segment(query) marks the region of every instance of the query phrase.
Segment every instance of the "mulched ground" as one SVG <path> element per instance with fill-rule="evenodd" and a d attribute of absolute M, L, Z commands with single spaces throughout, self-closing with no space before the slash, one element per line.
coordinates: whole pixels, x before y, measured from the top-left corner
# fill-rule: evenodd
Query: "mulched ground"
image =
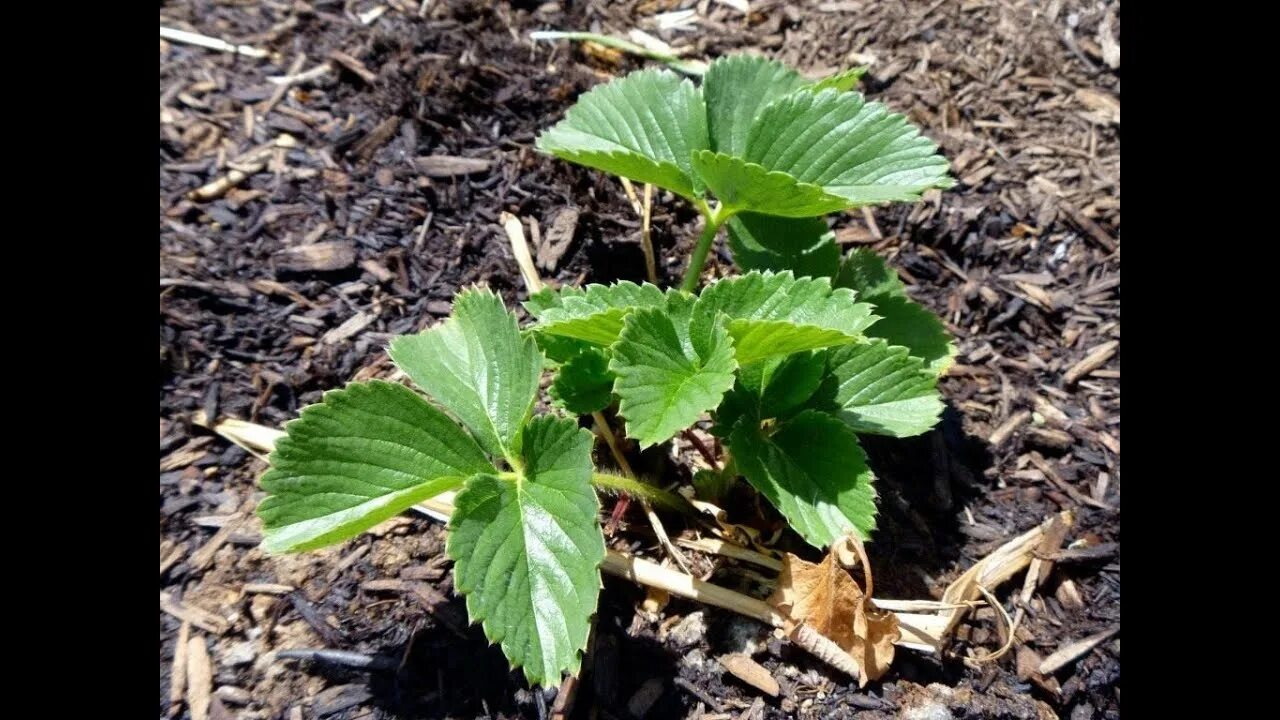
<path fill-rule="evenodd" d="M 185 647 L 207 647 L 214 690 L 210 718 L 541 717 L 554 702 L 554 691 L 535 695 L 466 621 L 463 603 L 454 597 L 439 525 L 404 516 L 337 548 L 296 557 L 266 558 L 251 513 L 262 463 L 192 423 L 198 412 L 278 426 L 329 387 L 391 372 L 382 347 L 391 335 L 418 330 L 445 316 L 458 287 L 485 282 L 512 304 L 526 296 L 497 216 L 505 210 L 538 227 L 546 278 L 568 283 L 643 278 L 638 221 L 615 180 L 535 154 L 531 142 L 586 88 L 638 66 L 636 61 L 569 45 L 531 44 L 527 32 L 540 29 L 646 30 L 701 57 L 754 48 L 815 74 L 871 62 L 864 89 L 923 126 L 953 162 L 960 186 L 919 204 L 850 214 L 835 221 L 842 243 L 870 245 L 893 260 L 918 298 L 945 316 L 960 342 L 958 365 L 942 385 L 950 406 L 941 429 L 919 439 L 871 443 L 882 499 L 881 527 L 872 546 L 880 596 L 928 598 L 1000 543 L 1063 508 L 1077 513 L 1066 553 L 1028 605 L 1014 653 L 977 668 L 904 650 L 887 677 L 863 689 L 749 621 L 679 600 L 649 615 L 639 588 L 607 578 L 592 653 L 577 696 L 574 718 L 654 717 L 1083 718 L 1119 717 L 1119 635 L 1045 678 L 1035 670 L 1043 656 L 1119 623 L 1119 5 L 1111 2 L 752 2 L 749 16 L 723 2 L 207 2 L 161 3 L 160 24 L 264 48 L 271 56 L 253 59 L 160 41 L 160 716 L 168 717 L 180 613 L 196 619 Z M 692 210 L 659 194 L 653 220 L 661 276 L 677 279 L 696 228 Z M 766 697 L 724 673 L 712 658 L 745 647 L 779 679 L 782 697 Z M 332 648 L 362 653 L 385 665 L 373 670 L 276 656 L 290 648 Z M 995 648 L 1004 640 L 989 610 L 965 623 L 954 649 Z M 213 200 L 191 200 L 188 193 L 237 169 L 249 178 Z M 682 7 L 697 11 L 693 25 L 660 30 L 654 15 Z M 326 64 L 332 68 L 281 91 L 269 79 Z M 714 580 L 747 589 L 751 578 L 726 564 Z M 1021 577 L 997 593 L 1012 611 Z M 446 167 L 432 155 L 472 159 Z"/>

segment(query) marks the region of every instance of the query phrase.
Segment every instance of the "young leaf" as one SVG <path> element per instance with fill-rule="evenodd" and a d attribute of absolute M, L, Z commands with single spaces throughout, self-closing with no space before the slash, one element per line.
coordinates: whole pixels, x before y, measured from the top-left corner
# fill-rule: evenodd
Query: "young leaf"
<path fill-rule="evenodd" d="M 895 271 L 890 268 L 874 251 L 866 248 L 858 248 L 850 252 L 841 260 L 838 274 L 834 283 L 838 287 L 847 287 L 855 290 L 862 299 L 877 299 L 887 296 L 906 297 L 905 287 Z"/>
<path fill-rule="evenodd" d="M 744 212 L 728 220 L 728 242 L 735 263 L 744 270 L 792 271 L 799 277 L 834 277 L 840 265 L 840 251 L 834 240 L 834 235 L 822 218 L 788 218 Z"/>
<path fill-rule="evenodd" d="M 538 320 L 535 330 L 541 335 L 552 335 L 572 338 L 603 347 L 611 345 L 621 333 L 625 316 L 636 308 L 665 306 L 667 297 L 656 286 L 646 283 L 639 286 L 626 280 L 610 285 L 593 284 L 581 289 L 565 287 L 552 306 L 545 298 L 540 301 L 537 310 L 525 304 Z"/>
<path fill-rule="evenodd" d="M 843 260 L 834 285 L 854 289 L 860 298 L 874 304 L 876 314 L 883 318 L 865 332 L 869 336 L 883 338 L 890 344 L 906 347 L 912 356 L 921 358 L 935 376 L 941 375 L 951 363 L 956 352 L 956 347 L 939 318 L 907 296 L 904 285 L 893 270 L 877 255 L 869 249 L 858 249 L 849 253 Z"/>
<path fill-rule="evenodd" d="M 735 356 L 739 364 L 744 366 L 763 358 L 848 343 L 861 336 L 861 332 L 877 320 L 868 304 L 855 302 L 855 295 L 846 289 L 833 289 L 828 278 L 795 278 L 791 272 L 773 273 L 752 272 L 745 275 L 719 281 L 704 290 L 694 306 L 694 328 L 709 324 L 722 313 L 728 318 L 728 329 L 734 340 Z"/>
<path fill-rule="evenodd" d="M 703 413 L 715 408 L 734 381 L 735 362 L 733 344 L 723 322 L 717 320 L 694 328 L 691 322 L 693 298 L 672 293 L 667 309 L 653 308 L 636 310 L 626 317 L 624 329 L 612 349 L 614 356 L 609 367 L 618 377 L 613 390 L 620 397 L 619 414 L 626 419 L 626 434 L 646 447 L 668 440 L 678 432 L 691 426 Z"/>
<path fill-rule="evenodd" d="M 806 85 L 806 81 L 794 70 L 779 62 L 758 56 L 739 54 L 719 58 L 711 63 L 704 77 L 703 88 L 706 103 L 711 150 L 739 156 L 745 148 L 748 131 L 761 109 L 771 102 Z"/>
<path fill-rule="evenodd" d="M 599 86 L 581 96 L 562 121 L 540 135 L 537 141 L 538 148 L 565 160 L 668 189 L 689 199 L 694 199 L 702 194 L 701 184 L 691 171 L 690 160 L 692 153 L 709 147 L 706 122 L 706 109 L 701 90 L 668 70 L 642 70 Z"/>
<path fill-rule="evenodd" d="M 806 410 L 781 424 L 771 436 L 757 425 L 741 421 L 730 435 L 730 445 L 738 468 L 747 480 L 771 502 L 806 541 L 820 549 L 853 529 L 865 539 L 875 527 L 875 502 L 874 477 L 867 465 L 865 456 L 852 429 L 834 416 L 814 410 Z"/>
<path fill-rule="evenodd" d="M 936 389 L 936 377 L 919 358 L 909 356 L 906 347 L 891 346 L 881 338 L 868 342 L 851 344 L 828 351 L 830 374 L 816 400 L 815 407 L 831 410 L 857 432 L 903 437 L 908 437 L 924 433 L 935 425 L 944 407 Z"/>
<path fill-rule="evenodd" d="M 271 552 L 294 552 L 313 549 L 348 539 L 417 503 L 461 484 L 471 474 L 495 471 L 476 442 L 451 419 L 405 386 L 379 381 L 352 384 L 325 394 L 322 402 L 303 409 L 299 418 L 288 424 L 271 457 L 271 468 L 261 479 L 262 488 L 271 494 L 257 508 L 265 529 L 264 548 Z"/>
<path fill-rule="evenodd" d="M 541 416 L 526 425 L 522 445 L 523 467 L 510 479 L 484 473 L 471 478 L 456 498 L 446 549 L 455 562 L 455 587 L 467 596 L 467 609 L 472 622 L 481 621 L 488 640 L 500 644 L 513 667 L 520 667 L 531 684 L 554 684 L 563 672 L 577 673 L 590 628 L 589 619 L 595 610 L 601 583 L 598 567 L 606 552 L 598 519 L 599 503 L 591 483 L 591 434 L 571 419 Z"/>
<path fill-rule="evenodd" d="M 519 332 L 515 318 L 504 307 L 501 300 L 490 291 L 473 289 L 457 295 L 452 318 L 419 334 L 396 337 L 388 351 L 396 365 L 430 396 L 452 413 L 471 431 L 487 452 L 511 458 L 518 453 L 518 433 L 530 414 L 539 386 L 543 358 L 534 341 Z"/>
<path fill-rule="evenodd" d="M 819 187 L 825 193 L 846 199 L 846 208 L 898 200 L 916 200 L 926 189 L 948 187 L 954 183 L 947 175 L 948 162 L 937 153 L 937 146 L 924 136 L 900 114 L 892 113 L 881 103 L 866 103 L 861 94 L 829 88 L 818 92 L 795 92 L 767 106 L 750 130 L 742 159 L 773 171 L 784 172 L 800 184 Z"/>
<path fill-rule="evenodd" d="M 571 359 L 561 366 L 550 389 L 550 394 L 557 403 L 573 414 L 582 415 L 602 410 L 611 404 L 612 388 L 617 377 L 608 369 L 609 357 L 605 352 L 594 347 Z"/>
<path fill-rule="evenodd" d="M 819 81 L 811 86 L 810 90 L 816 92 L 829 88 L 841 91 L 848 91 L 853 89 L 869 68 L 863 66 L 849 69 L 835 73 Z"/>

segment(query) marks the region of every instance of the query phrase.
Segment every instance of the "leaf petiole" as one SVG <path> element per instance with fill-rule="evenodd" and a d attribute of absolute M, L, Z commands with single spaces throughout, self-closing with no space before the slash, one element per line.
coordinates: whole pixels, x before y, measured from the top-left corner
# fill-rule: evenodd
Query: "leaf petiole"
<path fill-rule="evenodd" d="M 728 208 L 722 203 L 712 208 L 703 199 L 697 206 L 699 211 L 706 219 L 706 224 L 699 238 L 691 257 L 689 265 L 681 285 L 681 290 L 685 292 L 692 292 L 696 289 L 699 278 L 712 244 L 720 227 L 739 211 L 735 208 Z"/>

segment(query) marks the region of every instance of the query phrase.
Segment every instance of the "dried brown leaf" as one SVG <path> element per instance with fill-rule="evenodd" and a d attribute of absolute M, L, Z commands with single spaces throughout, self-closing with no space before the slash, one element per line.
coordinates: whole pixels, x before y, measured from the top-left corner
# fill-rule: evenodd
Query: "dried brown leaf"
<path fill-rule="evenodd" d="M 777 589 L 768 601 L 791 623 L 787 630 L 794 635 L 800 626 L 807 626 L 833 641 L 860 665 L 860 686 L 880 677 L 888 670 L 894 656 L 894 643 L 902 636 L 895 613 L 879 609 L 848 572 L 845 565 L 852 564 L 854 550 L 865 558 L 855 540 L 847 539 L 833 544 L 827 556 L 819 564 L 810 563 L 790 554 L 785 555 Z"/>

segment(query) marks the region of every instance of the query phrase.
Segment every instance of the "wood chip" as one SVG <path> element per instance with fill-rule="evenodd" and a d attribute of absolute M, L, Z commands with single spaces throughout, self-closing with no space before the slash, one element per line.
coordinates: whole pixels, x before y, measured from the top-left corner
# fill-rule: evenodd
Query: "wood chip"
<path fill-rule="evenodd" d="M 1031 412 L 1027 410 L 1022 410 L 1010 417 L 989 435 L 988 442 L 994 447 L 998 447 L 1004 443 L 1014 432 L 1031 418 Z"/>
<path fill-rule="evenodd" d="M 370 70 L 359 60 L 343 52 L 335 50 L 329 53 L 329 58 L 340 64 L 345 68 L 358 76 L 367 84 L 371 85 L 375 83 L 377 79 L 376 74 Z"/>
<path fill-rule="evenodd" d="M 329 241 L 291 247 L 278 252 L 273 256 L 278 270 L 298 272 L 312 272 L 344 270 L 356 264 L 356 252 L 351 244 L 341 241 Z"/>
<path fill-rule="evenodd" d="M 248 583 L 243 588 L 244 594 L 260 594 L 285 595 L 297 589 L 290 585 L 279 584 L 275 583 Z"/>
<path fill-rule="evenodd" d="M 231 536 L 243 523 L 244 517 L 239 517 L 226 523 L 199 549 L 193 553 L 189 562 L 190 566 L 198 570 L 204 570 L 212 563 L 214 555 Z"/>
<path fill-rule="evenodd" d="M 202 634 L 190 638 L 187 645 L 187 684 L 186 701 L 192 720 L 209 720 L 209 706 L 213 689 L 212 663 L 208 651 L 206 639 Z"/>
<path fill-rule="evenodd" d="M 777 697 L 781 691 L 777 681 L 766 668 L 744 654 L 734 653 L 724 655 L 718 658 L 719 662 L 731 674 L 746 683 L 773 697 Z"/>
<path fill-rule="evenodd" d="M 322 336 L 320 341 L 322 345 L 329 344 L 337 344 L 345 341 L 360 333 L 376 320 L 376 315 L 360 311 L 337 327 L 330 330 Z"/>
<path fill-rule="evenodd" d="M 176 643 L 171 672 L 170 698 L 170 715 L 176 715 L 179 707 L 185 698 L 186 684 L 187 644 L 189 643 L 191 623 L 185 620 L 181 625 Z"/>
<path fill-rule="evenodd" d="M 417 157 L 414 161 L 415 167 L 427 177 L 440 179 L 486 172 L 492 165 L 491 161 L 479 158 L 439 155 Z"/>
<path fill-rule="evenodd" d="M 1065 211 L 1069 218 L 1095 242 L 1109 252 L 1116 252 L 1119 243 L 1114 239 L 1094 221 L 1082 212 L 1069 204 L 1064 203 L 1059 206 Z"/>
<path fill-rule="evenodd" d="M 1064 382 L 1068 385 L 1073 384 L 1089 373 L 1103 366 L 1117 352 L 1120 342 L 1112 340 L 1093 347 L 1087 353 L 1085 357 L 1069 369 L 1064 375 Z"/>
<path fill-rule="evenodd" d="M 550 226 L 540 241 L 536 243 L 536 258 L 538 266 L 545 271 L 552 272 L 557 270 L 561 259 L 574 240 L 581 211 L 575 208 L 567 207 L 561 209 L 552 220 Z"/>
<path fill-rule="evenodd" d="M 1120 626 L 1118 625 L 1107 630 L 1077 641 L 1068 644 L 1046 657 L 1039 667 L 1039 672 L 1045 675 L 1050 675 L 1070 663 L 1081 657 L 1120 631 Z"/>
<path fill-rule="evenodd" d="M 225 633 L 229 627 L 229 623 L 226 619 L 202 609 L 189 606 L 179 601 L 174 600 L 169 593 L 160 590 L 160 607 L 161 611 L 213 634 L 220 635 Z"/>

